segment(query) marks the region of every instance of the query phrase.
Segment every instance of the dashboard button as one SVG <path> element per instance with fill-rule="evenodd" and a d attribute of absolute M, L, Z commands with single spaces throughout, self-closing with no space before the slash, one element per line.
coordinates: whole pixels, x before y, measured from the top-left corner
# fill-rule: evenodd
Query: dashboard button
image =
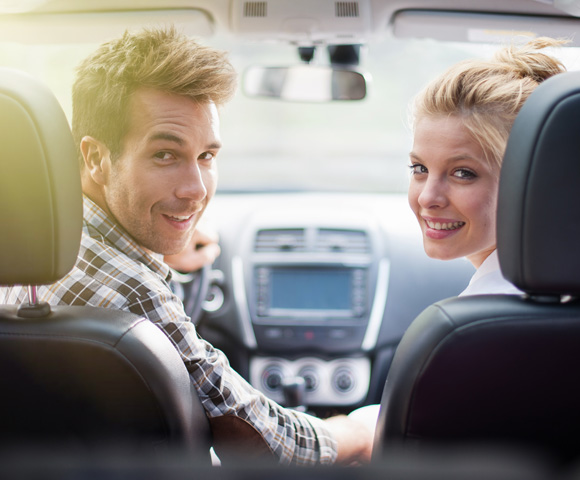
<path fill-rule="evenodd" d="M 345 338 L 349 335 L 346 329 L 337 328 L 333 328 L 328 331 L 328 337 L 333 340 L 340 340 Z"/>
<path fill-rule="evenodd" d="M 279 328 L 266 328 L 264 332 L 265 336 L 270 339 L 278 339 L 283 337 L 283 330 Z"/>

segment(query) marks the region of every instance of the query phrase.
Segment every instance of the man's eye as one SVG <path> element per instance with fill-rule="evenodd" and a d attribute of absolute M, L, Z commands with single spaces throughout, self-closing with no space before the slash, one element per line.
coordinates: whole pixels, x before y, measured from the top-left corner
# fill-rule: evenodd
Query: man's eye
<path fill-rule="evenodd" d="M 427 173 L 428 172 L 427 168 L 423 165 L 418 163 L 414 163 L 416 164 L 409 165 L 410 171 L 412 175 L 421 174 Z"/>
<path fill-rule="evenodd" d="M 174 158 L 172 154 L 170 152 L 162 151 L 157 153 L 153 156 L 157 159 L 164 161 L 170 161 Z"/>
<path fill-rule="evenodd" d="M 463 179 L 472 179 L 477 177 L 476 173 L 469 169 L 462 168 L 454 171 L 453 176 Z"/>
<path fill-rule="evenodd" d="M 214 158 L 214 154 L 210 152 L 203 152 L 198 158 L 201 160 L 210 160 Z"/>

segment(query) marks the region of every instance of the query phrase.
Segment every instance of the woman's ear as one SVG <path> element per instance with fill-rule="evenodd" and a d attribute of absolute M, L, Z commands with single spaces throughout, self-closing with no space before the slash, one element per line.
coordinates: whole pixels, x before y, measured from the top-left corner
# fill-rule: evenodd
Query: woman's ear
<path fill-rule="evenodd" d="M 85 172 L 90 176 L 93 182 L 104 187 L 108 182 L 110 171 L 111 162 L 110 159 L 110 150 L 100 141 L 90 136 L 86 136 L 81 139 L 80 146 L 81 152 L 83 156 L 85 168 Z"/>

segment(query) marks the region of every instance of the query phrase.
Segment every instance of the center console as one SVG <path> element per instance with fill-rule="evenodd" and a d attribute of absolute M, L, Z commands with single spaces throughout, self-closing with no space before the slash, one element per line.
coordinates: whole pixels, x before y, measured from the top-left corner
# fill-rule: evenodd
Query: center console
<path fill-rule="evenodd" d="M 234 294 L 241 317 L 247 349 L 259 352 L 250 359 L 250 382 L 278 402 L 284 403 L 282 386 L 285 381 L 297 377 L 304 380 L 306 405 L 354 405 L 363 401 L 368 391 L 371 363 L 367 353 L 374 347 L 386 300 L 389 264 L 383 253 L 383 248 L 371 222 L 353 217 L 336 221 L 324 216 L 309 224 L 281 222 L 273 227 L 273 219 L 267 219 L 267 228 L 255 223 L 245 244 L 250 253 L 233 259 Z"/>

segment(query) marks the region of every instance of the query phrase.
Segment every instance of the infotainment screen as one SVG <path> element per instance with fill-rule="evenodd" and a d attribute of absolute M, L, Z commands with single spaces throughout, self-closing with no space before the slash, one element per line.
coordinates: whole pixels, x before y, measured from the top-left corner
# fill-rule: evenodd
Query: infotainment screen
<path fill-rule="evenodd" d="M 280 310 L 326 310 L 330 311 L 343 310 L 352 311 L 353 275 L 353 269 L 345 268 L 278 268 L 271 268 L 269 282 L 269 309 L 273 311 Z"/>

